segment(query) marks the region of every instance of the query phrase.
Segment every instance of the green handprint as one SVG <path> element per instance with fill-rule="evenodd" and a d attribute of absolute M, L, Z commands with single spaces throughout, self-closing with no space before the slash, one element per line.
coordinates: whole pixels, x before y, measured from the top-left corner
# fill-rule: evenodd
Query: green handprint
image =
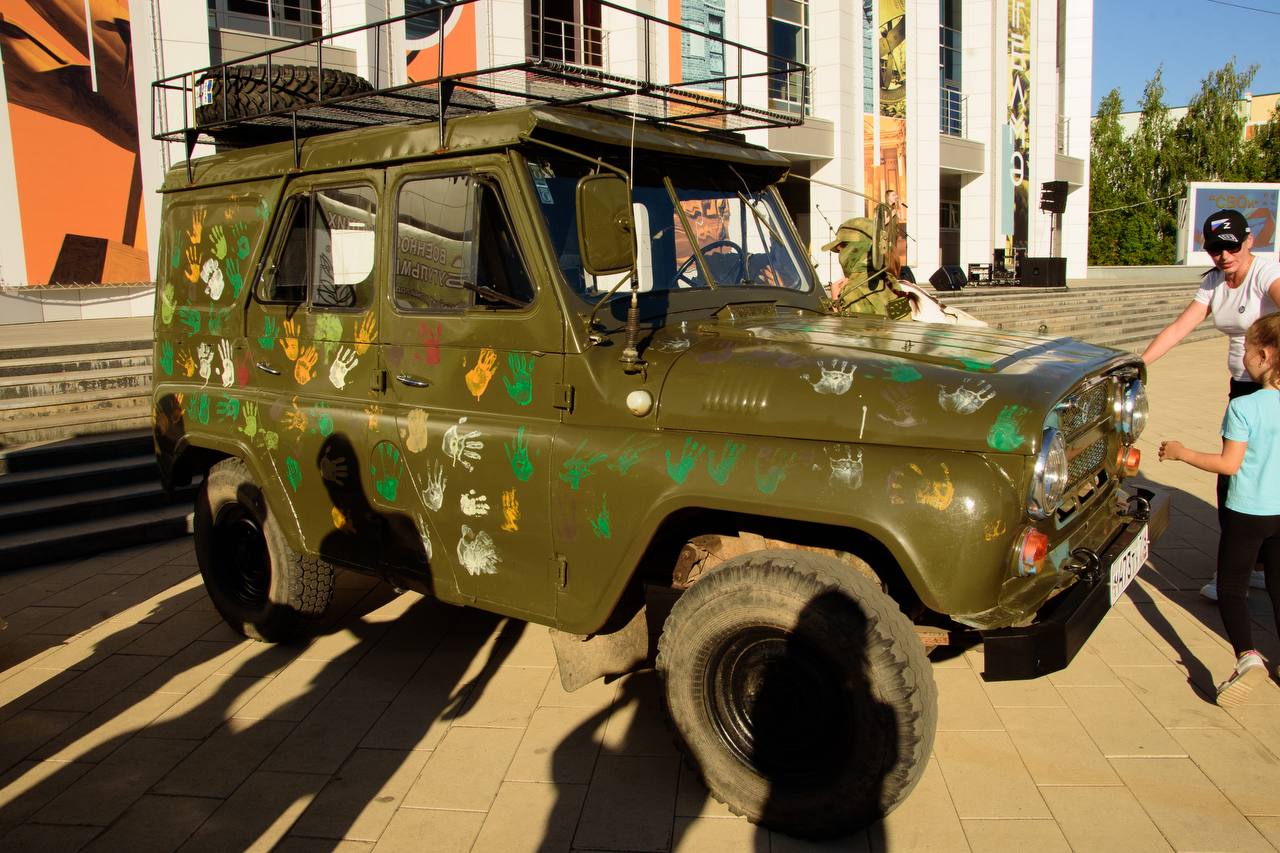
<path fill-rule="evenodd" d="M 175 292 L 172 283 L 166 282 L 161 293 L 161 317 L 163 325 L 168 325 L 172 322 L 176 308 Z"/>
<path fill-rule="evenodd" d="M 264 330 L 262 334 L 258 339 L 259 343 L 264 350 L 272 350 L 279 335 L 279 327 L 276 321 L 273 317 L 267 316 L 264 322 Z"/>
<path fill-rule="evenodd" d="M 257 403 L 250 401 L 244 404 L 242 411 L 244 426 L 239 429 L 245 436 L 252 439 L 256 434 L 258 430 L 258 408 Z"/>
<path fill-rule="evenodd" d="M 376 448 L 374 464 L 370 470 L 375 480 L 375 488 L 379 494 L 389 502 L 395 502 L 397 496 L 399 480 L 403 473 L 403 466 L 399 450 L 389 442 L 381 442 Z"/>
<path fill-rule="evenodd" d="M 172 376 L 174 367 L 174 351 L 171 343 L 167 340 L 162 343 L 160 358 L 160 365 L 162 369 L 167 376 Z"/>
<path fill-rule="evenodd" d="M 209 398 L 206 394 L 198 393 L 193 396 L 191 411 L 196 420 L 203 425 L 208 425 L 210 416 L 209 407 Z"/>
<path fill-rule="evenodd" d="M 301 469 L 299 463 L 292 456 L 288 456 L 285 461 L 287 478 L 292 490 L 296 493 L 300 485 L 302 477 Z"/>
<path fill-rule="evenodd" d="M 600 509 L 595 517 L 590 519 L 591 526 L 595 534 L 598 538 L 611 539 L 610 516 L 606 502 L 607 494 L 602 494 Z"/>
<path fill-rule="evenodd" d="M 762 450 L 757 456 L 755 464 L 756 471 L 755 475 L 757 487 L 763 494 L 770 495 L 774 493 L 786 475 L 788 467 L 795 462 L 796 453 L 783 450 Z"/>
<path fill-rule="evenodd" d="M 332 417 L 329 412 L 325 403 L 317 403 L 311 408 L 310 417 L 310 422 L 316 425 L 316 429 L 322 437 L 327 437 L 333 433 L 334 429 L 334 422 Z"/>
<path fill-rule="evenodd" d="M 240 234 L 237 239 L 236 248 L 237 257 L 241 260 L 245 260 L 251 252 L 251 245 L 247 236 Z M 238 227 L 242 230 L 244 226 L 241 223 Z"/>
<path fill-rule="evenodd" d="M 526 427 L 520 426 L 512 444 L 504 443 L 504 449 L 515 476 L 522 482 L 528 482 L 533 472 L 533 466 L 529 458 L 527 445 L 524 436 Z"/>
<path fill-rule="evenodd" d="M 260 219 L 265 221 L 270 219 L 270 207 L 265 199 L 261 199 L 258 203 L 256 212 Z"/>
<path fill-rule="evenodd" d="M 532 402 L 533 389 L 532 374 L 534 367 L 534 360 L 532 356 L 513 352 L 508 354 L 507 361 L 508 368 L 512 374 L 511 378 L 505 377 L 503 379 L 506 390 L 511 399 L 521 406 L 527 406 Z"/>
<path fill-rule="evenodd" d="M 313 334 L 314 338 L 317 343 L 323 342 L 324 359 L 327 364 L 332 361 L 332 354 L 344 336 L 341 321 L 335 314 L 321 314 L 316 321 Z"/>
<path fill-rule="evenodd" d="M 224 263 L 226 278 L 231 285 L 233 294 L 233 298 L 238 298 L 240 292 L 243 286 L 243 280 L 239 270 L 239 265 L 233 257 L 227 257 Z"/>
<path fill-rule="evenodd" d="M 586 459 L 581 453 L 588 441 L 584 439 L 578 446 L 572 456 L 562 464 L 564 469 L 559 475 L 561 480 L 567 483 L 576 491 L 579 487 L 582 479 L 592 475 L 591 468 L 608 457 L 607 453 L 598 453 Z"/>
<path fill-rule="evenodd" d="M 640 436 L 634 435 L 629 437 L 619 449 L 614 460 L 609 463 L 607 467 L 622 476 L 626 476 L 631 468 L 638 462 L 642 454 L 658 443 L 658 439 L 651 436 Z"/>
<path fill-rule="evenodd" d="M 231 312 L 229 308 L 216 311 L 210 311 L 207 327 L 210 334 L 218 335 L 222 334 L 223 325 L 229 318 Z"/>
<path fill-rule="evenodd" d="M 264 446 L 269 450 L 273 451 L 278 449 L 279 437 L 275 431 L 265 430 L 262 433 Z"/>
<path fill-rule="evenodd" d="M 922 375 L 916 368 L 903 364 L 893 364 L 891 365 L 883 365 L 890 380 L 897 382 L 906 383 L 917 381 L 922 379 Z"/>
<path fill-rule="evenodd" d="M 708 473 L 715 482 L 720 485 L 725 485 L 745 445 L 733 441 L 729 439 L 725 443 L 718 462 L 716 461 L 717 455 L 713 450 L 708 455 Z"/>
<path fill-rule="evenodd" d="M 1003 407 L 989 431 L 987 438 L 988 445 L 994 449 L 1007 452 L 1015 450 L 1024 443 L 1025 438 L 1019 431 L 1022 419 L 1029 412 L 1028 408 L 1012 404 Z"/>
<path fill-rule="evenodd" d="M 221 417 L 233 422 L 239 418 L 240 412 L 240 401 L 236 398 L 225 395 L 223 395 L 221 400 L 217 403 L 215 411 Z"/>
<path fill-rule="evenodd" d="M 705 449 L 703 446 L 690 437 L 685 439 L 679 462 L 673 462 L 671 450 L 666 450 L 667 470 L 672 480 L 678 484 L 683 484 L 697 461 L 702 455 Z"/>
<path fill-rule="evenodd" d="M 181 263 L 182 251 L 182 247 L 181 243 L 175 243 L 174 247 L 171 253 L 170 262 L 171 269 L 178 269 Z"/>
<path fill-rule="evenodd" d="M 991 371 L 992 367 L 990 363 L 962 357 L 959 359 L 964 369 L 968 371 L 983 372 L 987 372 Z"/>
<path fill-rule="evenodd" d="M 178 309 L 177 313 L 179 321 L 184 325 L 188 327 L 187 333 L 188 337 L 192 336 L 200 332 L 201 326 L 201 315 L 197 310 L 187 307 L 183 307 Z"/>
<path fill-rule="evenodd" d="M 215 225 L 210 231 L 209 235 L 212 243 L 212 251 L 218 260 L 223 260 L 227 254 L 227 244 L 225 234 L 221 225 Z"/>

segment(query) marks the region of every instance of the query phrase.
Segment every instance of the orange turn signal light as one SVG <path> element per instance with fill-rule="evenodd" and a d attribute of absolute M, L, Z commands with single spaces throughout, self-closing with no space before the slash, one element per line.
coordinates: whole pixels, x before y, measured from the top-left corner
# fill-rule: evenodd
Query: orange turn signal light
<path fill-rule="evenodd" d="M 1141 453 L 1139 449 L 1135 447 L 1122 447 L 1118 455 L 1117 462 L 1117 466 L 1121 475 L 1127 477 L 1137 475 L 1140 465 Z"/>
<path fill-rule="evenodd" d="M 1018 558 L 1018 572 L 1022 577 L 1038 574 L 1041 569 L 1049 551 L 1049 540 L 1045 533 L 1035 528 L 1027 528 L 1020 538 Z"/>

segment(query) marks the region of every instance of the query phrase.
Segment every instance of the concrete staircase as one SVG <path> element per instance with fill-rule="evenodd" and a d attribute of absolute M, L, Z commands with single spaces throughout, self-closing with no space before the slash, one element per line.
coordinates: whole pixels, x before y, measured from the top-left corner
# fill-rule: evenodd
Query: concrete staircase
<path fill-rule="evenodd" d="M 0 451 L 0 570 L 47 563 L 124 547 L 188 535 L 195 485 L 167 496 L 160 486 L 149 429 L 137 429 L 48 442 Z"/>

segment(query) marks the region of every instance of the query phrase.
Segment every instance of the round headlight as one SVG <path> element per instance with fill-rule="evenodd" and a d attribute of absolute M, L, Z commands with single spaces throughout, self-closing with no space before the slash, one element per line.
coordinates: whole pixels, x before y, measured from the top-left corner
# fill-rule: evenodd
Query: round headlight
<path fill-rule="evenodd" d="M 1056 509 L 1061 501 L 1067 485 L 1068 465 L 1065 440 L 1056 428 L 1047 428 L 1044 433 L 1042 445 L 1036 463 L 1028 503 L 1028 511 L 1034 518 L 1045 518 Z"/>
<path fill-rule="evenodd" d="M 1135 379 L 1125 390 L 1122 401 L 1121 408 L 1120 428 L 1122 441 L 1127 445 L 1133 444 L 1141 434 L 1145 427 L 1148 417 L 1149 407 L 1144 385 L 1141 381 Z"/>

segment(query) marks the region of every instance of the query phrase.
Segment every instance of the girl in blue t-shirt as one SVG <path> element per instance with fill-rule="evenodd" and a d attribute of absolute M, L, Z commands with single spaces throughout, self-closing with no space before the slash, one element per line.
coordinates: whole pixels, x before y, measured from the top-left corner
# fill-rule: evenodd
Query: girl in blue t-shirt
<path fill-rule="evenodd" d="M 1262 386 L 1260 391 L 1231 400 L 1224 419 L 1222 452 L 1216 454 L 1191 450 L 1175 440 L 1160 443 L 1159 459 L 1180 460 L 1202 470 L 1231 476 L 1222 513 L 1217 569 L 1218 603 L 1221 617 L 1238 659 L 1232 675 L 1217 688 L 1217 704 L 1232 707 L 1240 704 L 1251 689 L 1268 678 L 1267 663 L 1252 644 L 1251 622 L 1246 600 L 1250 572 L 1255 563 L 1262 563 L 1277 625 L 1280 628 L 1280 311 L 1261 317 L 1248 328 L 1245 337 L 1244 365 L 1251 378 Z"/>

